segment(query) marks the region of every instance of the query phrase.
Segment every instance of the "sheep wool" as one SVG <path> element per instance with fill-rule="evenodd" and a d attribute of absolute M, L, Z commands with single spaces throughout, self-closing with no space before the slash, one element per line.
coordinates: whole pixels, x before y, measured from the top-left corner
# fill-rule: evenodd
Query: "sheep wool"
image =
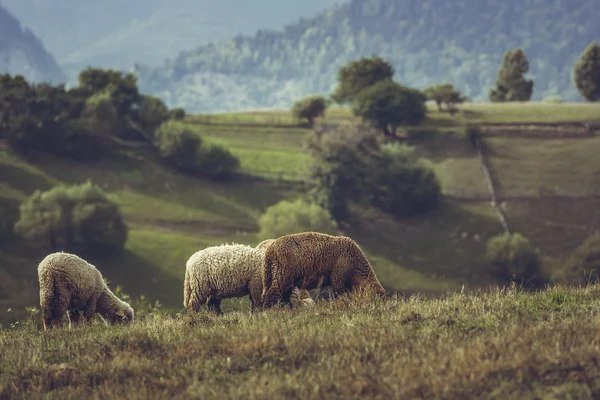
<path fill-rule="evenodd" d="M 281 300 L 283 294 L 291 288 L 297 286 L 301 289 L 312 289 L 317 287 L 330 285 L 334 296 L 350 290 L 366 290 L 379 296 L 385 296 L 385 290 L 379 282 L 371 265 L 357 243 L 349 237 L 337 236 L 314 232 L 306 232 L 282 236 L 269 245 L 265 252 L 263 275 L 263 308 L 271 307 Z"/>
<path fill-rule="evenodd" d="M 40 288 L 40 302 L 45 330 L 62 326 L 64 314 L 68 312 L 70 327 L 81 322 L 89 322 L 95 313 L 99 314 L 105 322 L 110 324 L 121 323 L 128 323 L 134 319 L 134 311 L 129 304 L 119 299 L 107 286 L 99 270 L 93 265 L 76 255 L 64 252 L 58 252 L 47 255 L 38 266 L 38 276 Z"/>
<path fill-rule="evenodd" d="M 256 247 L 258 249 L 266 250 L 267 247 L 275 241 L 275 239 L 267 239 L 259 243 Z"/>
<path fill-rule="evenodd" d="M 240 244 L 225 244 L 218 246 L 208 247 L 193 254 L 186 263 L 186 268 L 184 284 L 184 308 L 196 311 L 203 305 L 207 304 L 209 309 L 221 314 L 220 303 L 223 298 L 240 297 L 249 295 L 253 310 L 260 304 L 262 289 L 262 269 L 264 257 L 263 250 Z"/>

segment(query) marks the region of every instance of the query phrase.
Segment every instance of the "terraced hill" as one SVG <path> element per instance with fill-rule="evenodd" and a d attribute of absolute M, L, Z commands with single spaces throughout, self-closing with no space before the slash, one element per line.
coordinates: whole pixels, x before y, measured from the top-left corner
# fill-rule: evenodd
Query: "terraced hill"
<path fill-rule="evenodd" d="M 302 150 L 307 131 L 285 111 L 230 114 L 198 115 L 188 117 L 189 126 L 209 141 L 226 145 L 241 161 L 243 170 L 254 179 L 218 184 L 182 175 L 159 164 L 145 146 L 125 145 L 111 157 L 97 162 L 76 165 L 53 157 L 42 156 L 26 161 L 13 155 L 6 149 L 0 149 L 0 201 L 21 200 L 37 189 L 46 189 L 59 182 L 81 182 L 89 178 L 105 187 L 121 206 L 131 230 L 125 255 L 99 265 L 114 285 L 121 285 L 126 293 L 157 299 L 172 309 L 182 309 L 182 283 L 186 258 L 200 248 L 225 242 L 257 244 L 257 220 L 266 207 L 284 198 L 293 198 L 302 191 L 301 181 L 307 157 Z M 481 287 L 495 282 L 487 275 L 482 258 L 486 239 L 503 231 L 489 203 L 486 183 L 477 155 L 462 133 L 462 119 L 431 109 L 427 123 L 410 134 L 409 142 L 433 162 L 446 195 L 443 207 L 427 217 L 400 221 L 372 210 L 361 210 L 361 223 L 347 231 L 366 251 L 383 283 L 389 291 L 437 293 L 462 286 Z M 512 229 L 526 234 L 543 252 L 548 272 L 589 234 L 600 227 L 600 201 L 597 197 L 597 184 L 600 180 L 600 160 L 595 156 L 600 148 L 600 138 L 593 136 L 574 139 L 557 138 L 555 128 L 546 126 L 546 139 L 524 133 L 521 137 L 488 137 L 483 140 L 500 199 Z M 464 116 L 470 123 L 532 123 L 600 120 L 600 104 L 536 104 L 526 105 L 464 105 Z M 44 254 L 35 254 L 29 249 L 14 247 L 0 253 L 0 320 L 9 318 L 24 307 L 38 304 L 35 268 Z M 347 109 L 332 109 L 323 122 L 333 124 L 351 117 Z M 239 306 L 232 300 L 224 308 Z"/>

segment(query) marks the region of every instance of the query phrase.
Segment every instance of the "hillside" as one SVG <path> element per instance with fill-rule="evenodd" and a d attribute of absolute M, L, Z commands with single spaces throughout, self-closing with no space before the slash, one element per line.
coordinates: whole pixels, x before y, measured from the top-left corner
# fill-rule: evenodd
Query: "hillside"
<path fill-rule="evenodd" d="M 0 200 L 20 201 L 37 189 L 47 189 L 59 182 L 78 183 L 90 178 L 108 191 L 121 207 L 130 231 L 124 256 L 102 262 L 101 268 L 110 281 L 134 297 L 144 294 L 152 300 L 159 300 L 172 311 L 181 309 L 184 266 L 189 255 L 201 248 L 225 242 L 257 244 L 258 219 L 267 207 L 285 198 L 292 199 L 304 191 L 300 184 L 308 156 L 303 152 L 304 140 L 309 132 L 285 111 L 232 114 L 192 115 L 187 117 L 188 126 L 208 142 L 224 145 L 240 158 L 242 171 L 254 178 L 218 184 L 184 175 L 164 166 L 145 146 L 123 145 L 115 155 L 93 162 L 75 163 L 47 155 L 25 160 L 0 148 Z M 431 108 L 427 121 L 410 140 L 420 154 L 431 160 L 441 182 L 445 197 L 442 207 L 426 217 L 398 220 L 374 210 L 360 210 L 360 224 L 347 231 L 366 252 L 383 284 L 389 292 L 417 292 L 437 294 L 466 285 L 475 288 L 497 283 L 486 270 L 483 257 L 486 239 L 501 232 L 502 228 L 490 206 L 486 183 L 476 154 L 461 133 L 461 121 Z M 513 229 L 527 235 L 542 252 L 547 275 L 589 235 L 600 228 L 600 204 L 594 188 L 600 183 L 600 163 L 596 156 L 600 148 L 600 137 L 570 139 L 552 138 L 551 127 L 534 134 L 521 129 L 520 137 L 488 137 L 483 140 L 508 220 Z M 600 120 L 600 104 L 539 104 L 466 105 L 462 108 L 472 123 L 537 123 L 542 122 Z M 44 255 L 16 246 L 0 252 L 0 320 L 13 320 L 4 310 L 11 307 L 14 313 L 39 302 L 35 267 Z M 332 108 L 324 122 L 334 123 L 351 117 L 346 108 Z M 226 302 L 225 309 L 239 307 L 238 301 Z"/>
<path fill-rule="evenodd" d="M 80 70 L 90 65 L 107 68 L 129 69 L 136 62 L 151 65 L 160 65 L 166 58 L 176 56 L 178 52 L 241 34 L 252 34 L 259 29 L 279 29 L 301 17 L 309 17 L 335 3 L 339 0 L 305 0 L 301 2 L 290 0 L 226 0 L 218 2 L 203 0 L 179 0 L 166 2 L 157 0 L 130 0 L 126 2 L 111 0 L 99 2 L 83 2 L 76 0 L 39 1 L 35 0 L 2 0 L 1 2 L 23 22 L 34 29 L 44 40 L 51 52 L 55 54 L 61 66 L 74 78 Z"/>
<path fill-rule="evenodd" d="M 142 315 L 130 326 L 105 327 L 99 320 L 90 326 L 46 332 L 41 331 L 39 314 L 32 313 L 32 318 L 0 330 L 0 399 L 45 398 L 78 399 L 91 397 L 141 399 L 155 398 L 250 399 L 382 399 L 386 398 L 419 399 L 596 399 L 600 393 L 600 314 L 599 287 L 595 285 L 584 289 L 558 287 L 533 295 L 510 289 L 484 294 L 456 293 L 438 300 L 396 298 L 377 303 L 349 302 L 343 298 L 331 303 L 319 302 L 313 309 L 271 310 L 253 315 L 243 312 L 233 312 L 217 317 L 202 311 L 196 315 Z"/>
<path fill-rule="evenodd" d="M 278 31 L 261 31 L 253 35 L 240 36 L 184 52 L 169 60 L 161 68 L 139 67 L 140 85 L 143 90 L 159 95 L 171 105 L 184 107 L 191 112 L 209 112 L 266 108 L 286 108 L 299 97 L 316 93 L 329 93 L 333 88 L 338 68 L 351 60 L 374 54 L 389 60 L 396 69 L 396 81 L 419 88 L 445 81 L 452 83 L 473 100 L 487 100 L 488 89 L 494 84 L 505 50 L 522 46 L 530 60 L 530 74 L 535 79 L 534 99 L 557 95 L 568 101 L 580 100 L 571 78 L 573 65 L 585 47 L 600 36 L 600 10 L 593 0 L 559 0 L 542 4 L 536 0 L 511 0 L 500 2 L 491 0 L 429 1 L 407 0 L 354 0 L 337 8 L 333 8 L 313 18 L 301 20 Z"/>
<path fill-rule="evenodd" d="M 23 28 L 19 20 L 12 15 L 7 9 L 0 5 L 0 73 L 20 74 L 30 81 L 38 82 L 43 81 L 64 82 L 66 78 L 62 71 L 51 54 L 47 51 L 38 37 L 28 28 Z"/>

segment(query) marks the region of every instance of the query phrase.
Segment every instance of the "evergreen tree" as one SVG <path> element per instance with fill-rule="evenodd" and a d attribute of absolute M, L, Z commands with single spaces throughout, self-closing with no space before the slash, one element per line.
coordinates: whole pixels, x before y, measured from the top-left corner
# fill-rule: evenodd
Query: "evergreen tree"
<path fill-rule="evenodd" d="M 597 101 L 600 97 L 600 45 L 593 41 L 583 52 L 579 60 L 575 65 L 573 78 L 576 86 L 581 95 L 588 101 Z"/>
<path fill-rule="evenodd" d="M 496 81 L 496 87 L 490 90 L 489 97 L 490 101 L 496 102 L 529 101 L 532 95 L 534 83 L 533 80 L 528 80 L 523 76 L 529 71 L 529 63 L 525 54 L 521 48 L 509 50 L 504 54 L 503 62 Z"/>

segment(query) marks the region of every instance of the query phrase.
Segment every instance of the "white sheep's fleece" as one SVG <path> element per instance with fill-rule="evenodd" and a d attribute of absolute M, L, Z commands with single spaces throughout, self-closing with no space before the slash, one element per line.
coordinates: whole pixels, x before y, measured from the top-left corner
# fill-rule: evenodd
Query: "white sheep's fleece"
<path fill-rule="evenodd" d="M 262 274 L 264 255 L 264 251 L 245 245 L 233 243 L 209 247 L 195 253 L 187 260 L 184 287 L 184 306 L 188 308 L 197 309 L 209 299 L 217 301 L 225 298 L 240 297 L 250 294 L 253 305 L 261 299 L 262 287 Z"/>
<path fill-rule="evenodd" d="M 89 321 L 97 311 L 105 322 L 112 324 L 116 322 L 128 322 L 134 319 L 134 312 L 130 305 L 116 297 L 105 283 L 99 270 L 93 265 L 76 255 L 64 252 L 58 252 L 47 255 L 40 263 L 38 267 L 38 275 L 40 287 L 40 304 L 44 318 L 44 328 L 48 329 L 54 325 L 62 325 L 62 318 L 68 310 L 75 320 L 70 323 L 78 322 L 79 311 L 83 312 L 83 321 Z"/>

